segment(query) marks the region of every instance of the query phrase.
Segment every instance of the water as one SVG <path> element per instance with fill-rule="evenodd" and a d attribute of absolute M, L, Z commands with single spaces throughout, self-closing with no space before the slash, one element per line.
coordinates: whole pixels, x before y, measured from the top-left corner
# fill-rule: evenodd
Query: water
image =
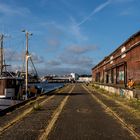
<path fill-rule="evenodd" d="M 40 82 L 42 83 L 31 84 L 29 85 L 34 85 L 38 87 L 38 88 L 43 90 L 43 94 L 44 93 L 48 94 L 46 93 L 53 90 L 64 86 L 64 83 L 54 83 Z M 17 100 L 7 99 L 0 99 L 0 110 L 6 109 L 7 108 L 13 105 L 17 104 L 21 102 L 21 100 Z"/>
<path fill-rule="evenodd" d="M 43 89 L 43 92 L 46 93 L 53 90 L 64 86 L 64 83 L 47 83 L 47 81 L 43 82 L 40 83 L 34 84 L 35 85 L 39 88 Z"/>

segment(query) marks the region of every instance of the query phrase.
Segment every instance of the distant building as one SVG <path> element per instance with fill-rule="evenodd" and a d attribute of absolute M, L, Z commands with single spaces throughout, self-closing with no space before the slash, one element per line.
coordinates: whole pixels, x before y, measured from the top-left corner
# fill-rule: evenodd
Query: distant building
<path fill-rule="evenodd" d="M 126 85 L 128 81 L 128 79 L 133 79 L 136 84 L 140 84 L 140 31 L 136 33 L 129 38 L 113 52 L 108 56 L 104 58 L 101 62 L 94 67 L 92 69 L 92 78 L 94 82 L 96 82 L 108 84 L 122 84 Z"/>
<path fill-rule="evenodd" d="M 75 81 L 78 80 L 78 76 L 79 78 L 78 74 L 74 73 L 72 73 L 70 74 L 74 81 L 75 79 Z"/>
<path fill-rule="evenodd" d="M 92 77 L 79 77 L 78 82 L 91 82 L 92 81 Z"/>

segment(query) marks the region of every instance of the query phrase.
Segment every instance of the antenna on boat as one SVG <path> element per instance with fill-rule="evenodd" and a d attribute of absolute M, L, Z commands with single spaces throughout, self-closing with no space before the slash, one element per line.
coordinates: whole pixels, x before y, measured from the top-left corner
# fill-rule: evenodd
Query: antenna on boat
<path fill-rule="evenodd" d="M 3 41 L 4 35 L 2 33 L 0 36 L 0 73 L 2 77 L 3 67 Z"/>
<path fill-rule="evenodd" d="M 3 73 L 4 67 L 6 72 L 6 67 L 9 66 L 11 65 L 7 65 L 5 64 L 4 53 L 3 42 L 4 38 L 8 37 L 12 37 L 11 36 L 6 34 L 7 35 L 1 34 L 0 35 L 0 75 L 3 76 Z"/>
<path fill-rule="evenodd" d="M 28 40 L 30 34 L 30 37 L 32 35 L 34 35 L 26 30 L 22 30 L 22 32 L 25 32 L 26 40 L 26 54 L 25 58 L 26 62 L 25 70 L 26 72 L 25 83 L 25 87 L 26 99 L 28 99 L 28 59 L 32 56 L 29 55 L 28 46 L 28 42 L 29 38 Z"/>

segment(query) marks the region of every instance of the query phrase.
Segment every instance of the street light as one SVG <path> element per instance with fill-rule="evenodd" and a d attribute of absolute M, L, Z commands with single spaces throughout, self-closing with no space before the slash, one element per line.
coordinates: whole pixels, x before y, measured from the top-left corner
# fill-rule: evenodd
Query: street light
<path fill-rule="evenodd" d="M 26 38 L 26 55 L 25 53 L 26 57 L 25 55 L 26 62 L 26 66 L 25 69 L 26 73 L 25 84 L 25 91 L 26 95 L 25 99 L 28 99 L 28 61 L 29 57 L 32 57 L 29 55 L 28 48 L 28 40 L 29 34 L 30 36 L 34 34 L 27 32 L 29 31 L 23 30 L 21 31 L 24 32 L 25 32 Z"/>

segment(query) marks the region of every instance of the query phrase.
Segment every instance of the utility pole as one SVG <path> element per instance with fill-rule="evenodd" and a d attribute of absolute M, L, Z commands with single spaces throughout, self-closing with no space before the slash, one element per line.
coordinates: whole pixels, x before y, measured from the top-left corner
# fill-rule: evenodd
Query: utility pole
<path fill-rule="evenodd" d="M 2 77 L 3 67 L 3 41 L 4 35 L 2 33 L 0 36 L 0 74 Z"/>
<path fill-rule="evenodd" d="M 27 32 L 29 31 L 24 30 L 21 32 L 25 32 L 26 40 L 26 47 L 25 60 L 26 60 L 25 64 L 26 62 L 25 67 L 25 73 L 26 71 L 25 80 L 25 87 L 26 99 L 28 99 L 28 59 L 30 56 L 29 57 L 28 44 L 28 39 L 29 35 L 32 35 L 32 33 Z"/>

